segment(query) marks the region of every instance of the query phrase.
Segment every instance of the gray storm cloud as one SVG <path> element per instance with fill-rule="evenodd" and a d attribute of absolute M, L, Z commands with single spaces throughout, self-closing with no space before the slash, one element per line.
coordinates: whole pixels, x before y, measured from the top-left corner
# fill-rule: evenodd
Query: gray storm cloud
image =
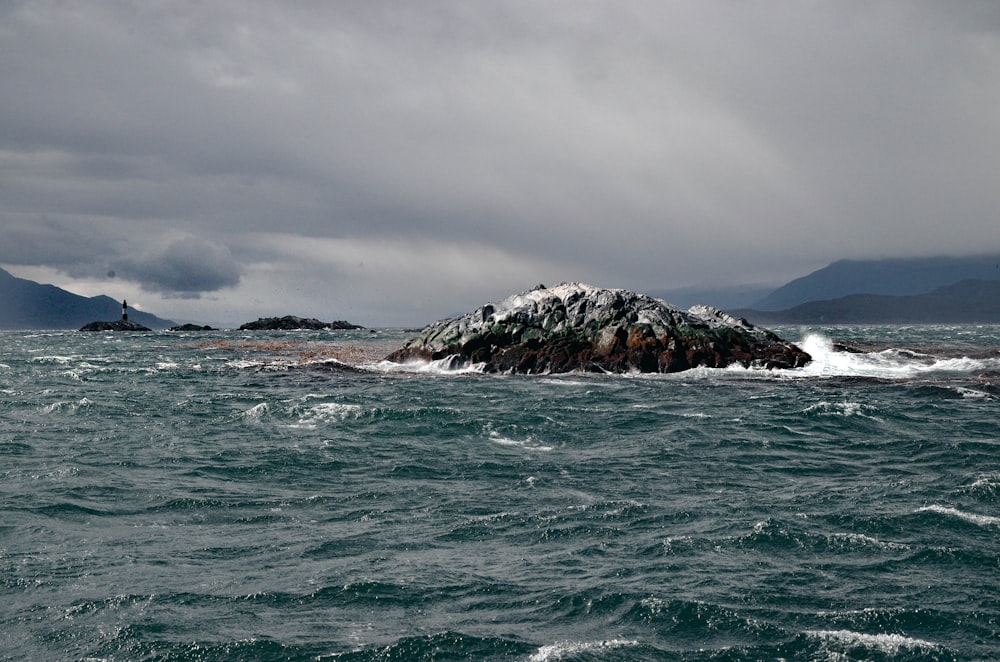
<path fill-rule="evenodd" d="M 236 286 L 240 282 L 241 269 L 232 256 L 228 248 L 190 237 L 173 241 L 161 249 L 154 250 L 138 259 L 122 258 L 118 261 L 116 274 L 136 281 L 144 289 L 184 298 L 194 298 L 203 293 Z"/>
<path fill-rule="evenodd" d="M 584 280 L 608 286 L 656 289 L 708 281 L 724 284 L 782 281 L 841 258 L 967 253 L 1000 250 L 1000 188 L 994 184 L 1000 160 L 1000 5 L 991 2 L 809 3 L 573 2 L 297 3 L 270 2 L 140 3 L 14 0 L 0 9 L 0 264 L 46 267 L 72 279 L 114 271 L 166 296 L 227 291 L 227 304 L 249 308 L 292 297 L 365 308 L 439 299 L 445 312 L 466 307 L 446 297 L 502 295 L 543 281 Z M 328 247 L 303 259 L 278 246 Z M 465 269 L 465 253 L 479 255 L 478 269 Z M 421 252 L 401 259 L 407 244 Z"/>

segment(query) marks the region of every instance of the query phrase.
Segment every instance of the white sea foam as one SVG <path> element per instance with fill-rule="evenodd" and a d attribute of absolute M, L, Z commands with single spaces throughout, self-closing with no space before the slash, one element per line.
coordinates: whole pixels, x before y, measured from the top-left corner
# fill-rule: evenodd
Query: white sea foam
<path fill-rule="evenodd" d="M 993 473 L 983 474 L 977 477 L 969 488 L 972 492 L 984 492 L 988 494 L 993 494 L 1000 486 L 1000 473 L 994 472 Z"/>
<path fill-rule="evenodd" d="M 636 646 L 640 643 L 634 640 L 613 639 L 596 642 L 575 642 L 569 641 L 546 645 L 539 648 L 537 652 L 529 657 L 529 662 L 548 662 L 562 659 L 566 657 L 594 651 L 604 651 L 621 648 Z"/>
<path fill-rule="evenodd" d="M 951 517 L 955 517 L 981 526 L 1000 526 L 1000 517 L 971 513 L 954 508 L 935 504 L 933 505 L 918 508 L 916 512 L 931 512 Z"/>
<path fill-rule="evenodd" d="M 79 359 L 79 356 L 48 355 L 43 355 L 41 356 L 33 357 L 31 360 L 32 362 L 65 364 L 75 360 Z"/>
<path fill-rule="evenodd" d="M 297 423 L 287 426 L 293 428 L 314 429 L 324 423 L 339 422 L 351 419 L 359 419 L 364 413 L 364 408 L 359 405 L 333 402 L 317 403 L 309 408 L 300 418 Z"/>
<path fill-rule="evenodd" d="M 903 543 L 887 542 L 864 534 L 850 533 L 836 533 L 829 536 L 831 541 L 844 541 L 847 545 L 851 547 L 872 548 L 882 550 L 892 550 L 897 551 L 904 550 L 908 550 L 909 546 Z"/>
<path fill-rule="evenodd" d="M 903 635 L 890 633 L 872 634 L 861 633 L 847 630 L 824 630 L 820 631 L 808 631 L 804 634 L 829 642 L 845 646 L 867 648 L 888 655 L 895 654 L 905 649 L 938 649 L 939 645 L 928 641 L 907 637 Z"/>
<path fill-rule="evenodd" d="M 266 402 L 261 402 L 240 414 L 241 417 L 245 419 L 254 421 L 261 420 L 270 414 L 270 405 Z"/>
<path fill-rule="evenodd" d="M 822 401 L 805 408 L 804 413 L 814 414 L 828 416 L 859 417 L 880 420 L 875 416 L 872 415 L 868 412 L 877 411 L 874 407 L 860 402 L 849 401 L 837 402 Z"/>
<path fill-rule="evenodd" d="M 1000 370 L 1000 359 L 976 359 L 967 357 L 947 358 L 896 349 L 888 349 L 877 352 L 848 352 L 836 351 L 830 338 L 817 333 L 810 333 L 797 344 L 813 358 L 805 367 L 782 372 L 812 377 L 874 377 L 884 379 L 908 379 L 916 377 L 936 375 L 965 375 L 986 370 Z"/>
<path fill-rule="evenodd" d="M 986 392 L 966 387 L 957 386 L 953 389 L 963 397 L 961 398 L 970 399 L 994 399 L 994 396 Z"/>
<path fill-rule="evenodd" d="M 483 373 L 484 363 L 469 363 L 462 360 L 456 355 L 433 361 L 407 361 L 403 363 L 398 363 L 384 360 L 359 366 L 364 369 L 380 372 L 391 373 L 410 373 L 450 375 L 476 373 Z"/>
<path fill-rule="evenodd" d="M 76 402 L 60 401 L 52 403 L 43 407 L 41 411 L 45 414 L 50 414 L 62 411 L 67 411 L 74 414 L 82 408 L 88 407 L 94 403 L 85 397 Z"/>
<path fill-rule="evenodd" d="M 602 384 L 575 379 L 550 376 L 542 380 L 542 383 L 559 386 L 589 387 L 590 388 L 603 386 Z"/>
<path fill-rule="evenodd" d="M 501 435 L 500 433 L 494 430 L 489 430 L 489 438 L 491 442 L 501 445 L 522 448 L 528 450 L 547 452 L 552 451 L 554 447 L 537 442 L 531 435 L 524 439 L 515 439 Z"/>
<path fill-rule="evenodd" d="M 855 376 L 888 379 L 903 379 L 934 375 L 963 375 L 989 370 L 1000 370 L 1000 360 L 994 358 L 978 359 L 966 357 L 945 358 L 909 351 L 894 349 L 863 353 L 835 351 L 831 340 L 821 334 L 811 333 L 797 344 L 812 356 L 812 361 L 802 368 L 781 372 L 814 377 Z"/>

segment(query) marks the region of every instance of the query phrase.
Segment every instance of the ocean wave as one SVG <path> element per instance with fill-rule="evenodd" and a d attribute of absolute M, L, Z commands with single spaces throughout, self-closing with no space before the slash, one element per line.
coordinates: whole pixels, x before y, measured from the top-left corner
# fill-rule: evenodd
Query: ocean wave
<path fill-rule="evenodd" d="M 46 405 L 41 408 L 41 413 L 46 414 L 53 414 L 59 412 L 66 412 L 74 414 L 83 409 L 89 408 L 95 403 L 85 396 L 79 400 L 74 402 L 70 401 L 59 401 Z"/>
<path fill-rule="evenodd" d="M 569 656 L 573 656 L 591 652 L 604 652 L 622 648 L 635 647 L 640 645 L 638 641 L 621 639 L 611 639 L 602 641 L 586 642 L 565 641 L 542 646 L 528 658 L 530 662 L 548 662 L 562 659 Z"/>
<path fill-rule="evenodd" d="M 529 435 L 523 439 L 516 439 L 503 435 L 495 430 L 488 430 L 488 437 L 491 442 L 502 446 L 515 447 L 533 451 L 548 452 L 554 450 L 552 446 L 537 442 L 533 436 Z"/>
<path fill-rule="evenodd" d="M 979 475 L 967 489 L 967 491 L 973 494 L 982 496 L 991 497 L 995 496 L 1000 490 L 1000 471 Z"/>
<path fill-rule="evenodd" d="M 848 550 L 869 549 L 874 549 L 884 551 L 906 551 L 910 549 L 910 546 L 904 543 L 885 541 L 879 539 L 865 534 L 853 533 L 834 533 L 827 536 L 829 542 L 831 547 L 837 547 L 842 546 Z"/>
<path fill-rule="evenodd" d="M 889 348 L 877 351 L 861 352 L 838 350 L 831 339 L 821 334 L 811 333 L 798 343 L 800 347 L 811 355 L 813 360 L 803 368 L 781 371 L 785 374 L 812 377 L 864 377 L 894 380 L 933 376 L 957 376 L 1000 371 L 1000 359 L 994 357 L 978 358 L 967 356 L 949 357 L 901 348 Z"/>
<path fill-rule="evenodd" d="M 883 540 L 863 533 L 847 532 L 807 531 L 790 523 L 766 519 L 755 523 L 751 532 L 729 539 L 741 547 L 754 548 L 771 548 L 787 550 L 797 549 L 826 554 L 841 554 L 859 552 L 871 552 L 896 553 L 910 551 L 910 546 L 904 543 Z"/>
<path fill-rule="evenodd" d="M 1000 526 L 1000 517 L 966 512 L 955 508 L 935 504 L 923 507 L 917 509 L 916 512 L 930 512 L 956 518 L 982 526 Z"/>
<path fill-rule="evenodd" d="M 863 648 L 888 655 L 896 654 L 904 650 L 922 649 L 939 650 L 940 646 L 936 643 L 891 633 L 870 634 L 844 630 L 821 630 L 817 631 L 806 631 L 805 634 L 810 637 L 816 638 L 826 643 L 846 648 Z"/>
<path fill-rule="evenodd" d="M 830 415 L 848 417 L 859 417 L 874 420 L 881 420 L 876 416 L 871 414 L 878 411 L 876 407 L 861 402 L 851 401 L 834 402 L 826 401 L 821 401 L 805 408 L 802 413 L 824 416 Z"/>
<path fill-rule="evenodd" d="M 30 358 L 31 363 L 54 363 L 63 365 L 81 359 L 81 356 L 77 355 L 41 355 Z"/>
<path fill-rule="evenodd" d="M 239 413 L 239 417 L 245 420 L 254 421 L 259 421 L 269 417 L 271 410 L 271 406 L 266 402 L 261 402 L 244 411 Z"/>
<path fill-rule="evenodd" d="M 298 421 L 288 426 L 293 428 L 316 429 L 320 424 L 341 422 L 351 419 L 359 419 L 365 414 L 365 410 L 361 405 L 332 402 L 325 402 L 310 406 L 303 415 L 299 417 Z"/>
<path fill-rule="evenodd" d="M 385 360 L 364 364 L 358 367 L 368 370 L 385 373 L 405 373 L 446 375 L 469 374 L 482 374 L 485 363 L 468 363 L 455 354 L 441 359 L 429 361 L 410 361 L 399 363 Z"/>

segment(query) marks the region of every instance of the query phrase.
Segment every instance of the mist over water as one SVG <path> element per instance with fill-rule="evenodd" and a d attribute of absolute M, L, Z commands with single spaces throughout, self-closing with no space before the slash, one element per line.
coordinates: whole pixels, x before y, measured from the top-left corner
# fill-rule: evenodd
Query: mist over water
<path fill-rule="evenodd" d="M 0 334 L 0 442 L 3 518 L 0 522 L 0 575 L 6 604 L 0 611 L 0 653 L 5 659 L 342 660 L 449 659 L 572 660 L 984 660 L 1000 654 L 1000 473 L 997 399 L 1000 394 L 1000 327 L 778 328 L 812 354 L 815 362 L 799 370 L 697 370 L 671 375 L 488 375 L 436 365 L 391 366 L 379 360 L 406 338 L 398 331 L 259 334 L 233 332 L 135 335 L 7 332 Z"/>

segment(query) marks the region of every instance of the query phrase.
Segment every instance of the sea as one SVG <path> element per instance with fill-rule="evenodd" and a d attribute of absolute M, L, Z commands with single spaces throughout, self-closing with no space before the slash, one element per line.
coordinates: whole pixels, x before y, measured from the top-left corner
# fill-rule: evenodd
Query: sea
<path fill-rule="evenodd" d="M 567 661 L 620 660 L 734 661 L 739 660 L 1000 660 L 1000 326 L 840 326 L 773 329 L 812 353 L 814 362 L 796 370 L 700 369 L 669 375 L 622 374 L 496 375 L 430 363 L 399 366 L 381 360 L 412 334 L 398 329 L 316 332 L 83 333 L 68 331 L 0 332 L 0 658 L 7 660 L 324 660 L 336 661 L 469 660 Z"/>

